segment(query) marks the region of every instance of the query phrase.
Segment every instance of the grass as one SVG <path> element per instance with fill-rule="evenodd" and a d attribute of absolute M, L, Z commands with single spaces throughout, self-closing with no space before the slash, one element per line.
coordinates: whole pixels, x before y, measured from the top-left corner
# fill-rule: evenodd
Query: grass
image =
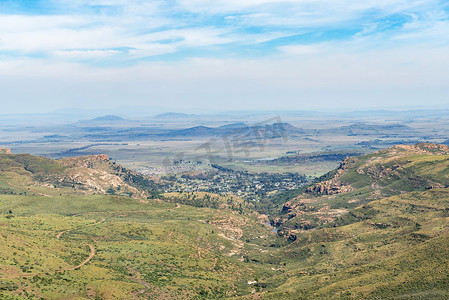
<path fill-rule="evenodd" d="M 350 159 L 343 173 L 331 172 L 319 180 L 342 180 L 354 187 L 353 191 L 334 195 L 320 195 L 302 194 L 290 203 L 293 210 L 270 216 L 281 225 L 279 236 L 257 214 L 244 205 L 242 210 L 233 210 L 226 206 L 239 203 L 242 199 L 203 193 L 179 193 L 166 195 L 173 203 L 161 200 L 108 195 L 89 195 L 67 187 L 57 189 L 32 183 L 37 179 L 21 167 L 8 162 L 0 178 L 0 188 L 12 190 L 9 194 L 0 195 L 0 279 L 0 294 L 2 298 L 19 299 L 39 298 L 50 299 L 131 299 L 135 298 L 168 299 L 235 298 L 300 299 L 448 299 L 449 232 L 449 188 L 441 188 L 447 181 L 449 157 L 436 153 L 424 155 L 406 151 L 386 150 L 378 153 Z M 96 253 L 85 265 L 77 268 L 91 253 L 90 244 Z M 210 196 L 218 209 L 205 205 Z M 297 192 L 284 197 L 295 197 Z M 433 185 L 440 188 L 425 189 Z"/>
<path fill-rule="evenodd" d="M 280 286 L 264 293 L 260 296 L 271 299 L 328 299 L 332 298 L 351 299 L 441 299 L 449 297 L 447 288 L 449 281 L 446 270 L 449 266 L 449 210 L 449 189 L 440 187 L 447 185 L 448 157 L 437 153 L 423 155 L 404 152 L 399 156 L 390 155 L 389 149 L 379 153 L 351 159 L 344 172 L 335 180 L 348 181 L 355 189 L 350 192 L 334 195 L 301 196 L 297 199 L 305 204 L 283 223 L 283 231 L 292 233 L 297 237 L 294 242 L 278 250 L 278 256 L 283 258 L 289 276 L 279 275 L 278 281 L 285 282 Z M 331 222 L 323 223 L 321 218 L 312 219 L 322 210 L 321 216 L 329 216 L 332 209 L 347 208 L 347 213 L 335 218 Z M 312 230 L 291 229 L 297 224 L 302 224 L 311 220 L 313 225 Z M 441 188 L 426 189 L 430 186 L 437 186 Z M 350 203 L 354 198 L 359 201 Z"/>
<path fill-rule="evenodd" d="M 252 235 L 276 237 L 268 229 L 251 217 L 228 212 L 217 213 L 211 209 L 203 209 L 151 200 L 143 203 L 131 198 L 112 196 L 61 196 L 57 197 L 2 195 L 0 199 L 0 226 L 7 229 L 2 231 L 0 276 L 6 285 L 18 286 L 12 290 L 2 290 L 2 294 L 26 298 L 31 297 L 55 298 L 86 297 L 93 295 L 102 298 L 116 298 L 127 299 L 138 295 L 151 298 L 190 298 L 195 296 L 208 297 L 212 295 L 218 297 L 249 294 L 250 290 L 246 280 L 271 275 L 271 269 L 263 264 L 248 264 L 239 260 L 243 254 L 264 247 L 257 245 L 241 247 L 241 239 L 250 240 Z M 68 270 L 87 258 L 89 252 L 86 243 L 92 244 L 97 251 L 93 260 L 78 270 Z M 240 225 L 252 233 L 243 236 L 240 232 Z M 58 240 L 55 235 L 61 231 L 67 231 Z M 89 226 L 104 218 L 106 222 Z"/>
<path fill-rule="evenodd" d="M 285 273 L 276 276 L 272 279 L 284 283 L 280 286 L 260 295 L 264 298 L 277 299 L 328 299 L 333 298 L 362 299 L 423 298 L 436 299 L 447 298 L 447 286 L 449 278 L 446 271 L 449 266 L 449 251 L 447 247 L 449 240 L 449 215 L 447 211 L 449 195 L 449 190 L 436 190 L 402 195 L 375 201 L 352 212 L 357 218 L 348 220 L 346 225 L 335 222 L 335 226 L 300 232 L 296 241 L 278 250 L 274 255 L 282 262 L 286 264 Z"/>

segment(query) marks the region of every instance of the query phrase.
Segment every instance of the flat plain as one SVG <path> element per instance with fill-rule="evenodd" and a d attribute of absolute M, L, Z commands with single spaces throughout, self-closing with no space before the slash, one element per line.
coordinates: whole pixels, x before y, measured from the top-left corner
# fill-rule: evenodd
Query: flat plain
<path fill-rule="evenodd" d="M 183 122 L 192 128 L 172 123 L 155 131 L 146 131 L 147 125 L 127 120 L 125 124 L 61 125 L 47 129 L 14 125 L 2 131 L 5 149 L 0 150 L 0 295 L 5 299 L 199 299 L 205 298 L 328 299 L 438 299 L 447 298 L 449 255 L 448 248 L 449 150 L 447 146 L 446 117 L 442 116 L 433 123 L 428 122 L 434 115 L 411 120 L 409 114 L 393 120 L 373 115 L 370 124 L 360 124 L 354 116 L 345 121 L 340 117 L 321 124 L 318 117 L 282 118 L 282 122 L 244 125 L 219 119 Z M 93 137 L 91 132 L 93 128 L 99 128 Z M 43 155 L 17 154 L 21 152 Z"/>

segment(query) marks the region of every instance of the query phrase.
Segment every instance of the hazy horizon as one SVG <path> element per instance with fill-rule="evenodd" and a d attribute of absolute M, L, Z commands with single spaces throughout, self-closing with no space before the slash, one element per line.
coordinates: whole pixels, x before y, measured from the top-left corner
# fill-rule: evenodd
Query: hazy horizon
<path fill-rule="evenodd" d="M 448 104 L 449 86 L 449 3 L 436 0 L 348 1 L 272 0 L 223 1 L 184 0 L 151 2 L 115 0 L 73 1 L 58 0 L 33 2 L 21 0 L 0 2 L 0 88 L 2 92 L 2 113 L 38 113 L 70 107 L 96 109 L 125 106 L 161 106 L 166 111 L 181 111 L 196 108 L 213 111 L 234 110 L 313 110 L 343 108 L 368 109 L 379 107 L 416 105 L 443 106 Z"/>
<path fill-rule="evenodd" d="M 201 108 L 173 109 L 168 108 L 142 105 L 140 106 L 123 106 L 109 107 L 102 109 L 91 109 L 79 107 L 63 107 L 56 109 L 51 109 L 39 111 L 27 112 L 9 112 L 1 111 L 0 115 L 5 116 L 18 116 L 23 115 L 36 116 L 55 115 L 79 117 L 100 117 L 112 115 L 131 118 L 148 117 L 153 117 L 164 114 L 172 113 L 202 116 L 215 115 L 228 115 L 232 116 L 248 114 L 268 114 L 272 115 L 279 114 L 291 115 L 309 113 L 322 113 L 330 115 L 353 114 L 359 112 L 373 113 L 404 112 L 411 112 L 449 110 L 449 105 L 440 105 L 390 106 L 354 107 L 324 107 L 320 108 L 288 109 L 232 109 L 228 110 L 222 109 L 205 109 Z"/>

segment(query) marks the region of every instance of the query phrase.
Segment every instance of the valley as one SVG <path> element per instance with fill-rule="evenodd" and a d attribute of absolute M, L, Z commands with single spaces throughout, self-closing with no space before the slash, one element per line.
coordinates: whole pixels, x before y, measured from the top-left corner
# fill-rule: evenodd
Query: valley
<path fill-rule="evenodd" d="M 137 117 L 133 115 L 126 116 L 107 115 L 102 117 L 56 114 L 27 116 L 11 115 L 0 121 L 0 147 L 10 148 L 15 153 L 28 153 L 55 159 L 77 156 L 105 154 L 125 167 L 147 174 L 177 173 L 188 171 L 210 169 L 210 164 L 216 164 L 238 171 L 267 172 L 295 172 L 314 177 L 318 177 L 337 167 L 341 160 L 348 155 L 359 155 L 400 144 L 413 144 L 421 142 L 446 143 L 449 138 L 448 110 L 374 111 L 334 112 L 336 113 L 307 111 L 277 112 L 234 112 L 210 114 L 174 114 L 167 114 L 152 116 L 150 111 L 147 115 Z"/>
<path fill-rule="evenodd" d="M 378 1 L 282 0 L 211 1 L 199 0 L 102 0 L 52 1 L 2 0 L 0 10 L 0 300 L 190 300 L 223 299 L 248 300 L 432 300 L 449 299 L 449 1 L 396 0 Z"/>
<path fill-rule="evenodd" d="M 438 299 L 447 297 L 449 253 L 446 246 L 449 238 L 449 146 L 421 142 L 415 145 L 400 145 L 363 155 L 351 155 L 341 161 L 338 168 L 318 178 L 311 178 L 284 173 L 247 173 L 216 165 L 211 170 L 191 171 L 160 176 L 146 176 L 121 166 L 104 155 L 93 155 L 55 160 L 31 155 L 15 154 L 6 148 L 0 156 L 0 220 L 1 232 L 0 293 L 4 299 L 42 298 L 47 299 L 75 298 L 88 299 L 185 299 L 210 298 L 317 299 L 330 298 L 365 299 L 415 297 Z M 263 193 L 256 196 L 238 192 L 243 187 L 228 185 L 233 180 L 250 189 L 253 182 Z M 228 186 L 228 190 L 199 190 L 209 180 Z M 294 181 L 294 186 L 282 185 Z"/>

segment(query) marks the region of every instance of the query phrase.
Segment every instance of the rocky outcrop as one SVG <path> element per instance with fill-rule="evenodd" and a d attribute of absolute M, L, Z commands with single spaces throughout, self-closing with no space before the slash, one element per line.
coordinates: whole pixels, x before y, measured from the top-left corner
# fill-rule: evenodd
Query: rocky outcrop
<path fill-rule="evenodd" d="M 429 185 L 425 188 L 428 189 L 436 189 L 449 188 L 447 187 L 449 186 L 438 183 L 429 183 Z"/>
<path fill-rule="evenodd" d="M 373 165 L 369 166 L 366 170 L 360 169 L 356 171 L 360 174 L 365 174 L 369 176 L 374 179 L 380 179 L 390 177 L 393 175 L 400 176 L 400 173 L 396 170 L 402 166 L 398 164 L 395 164 L 390 167 L 386 167 L 382 165 Z"/>
<path fill-rule="evenodd" d="M 68 168 L 60 175 L 56 181 L 56 185 L 69 186 L 86 191 L 98 193 L 113 193 L 119 195 L 131 195 L 135 197 L 145 198 L 149 195 L 146 191 L 138 186 L 133 186 L 133 179 L 136 175 L 131 171 L 125 169 L 114 162 L 110 161 L 109 156 L 105 154 L 93 155 L 65 158 L 59 160 L 60 164 Z"/>
<path fill-rule="evenodd" d="M 354 190 L 348 183 L 340 181 L 339 179 L 344 172 L 351 166 L 353 161 L 356 158 L 347 158 L 342 161 L 334 176 L 329 180 L 318 183 L 310 187 L 306 191 L 307 193 L 323 195 L 330 195 L 348 192 Z"/>
<path fill-rule="evenodd" d="M 397 145 L 391 148 L 379 151 L 379 156 L 374 157 L 367 160 L 355 170 L 359 175 L 367 175 L 375 180 L 393 180 L 405 176 L 402 171 L 402 168 L 409 160 L 400 161 L 400 163 L 394 163 L 395 161 L 412 154 L 439 155 L 449 155 L 449 146 L 430 143 L 420 143 L 413 145 Z M 347 170 L 353 167 L 358 158 L 351 157 L 342 161 L 334 176 L 329 180 L 318 183 L 310 187 L 305 191 L 308 193 L 322 195 L 333 195 L 348 192 L 354 190 L 349 183 L 344 182 L 340 178 Z M 429 181 L 423 180 L 423 186 L 427 188 L 440 188 L 445 186 Z M 415 181 L 422 180 L 419 178 L 415 178 Z"/>
<path fill-rule="evenodd" d="M 59 160 L 64 166 L 73 166 L 77 167 L 94 168 L 96 163 L 101 162 L 105 162 L 109 161 L 109 156 L 106 154 L 100 154 L 98 155 L 92 155 L 77 157 L 66 158 Z"/>
<path fill-rule="evenodd" d="M 335 182 L 331 180 L 332 181 L 327 181 L 315 184 L 314 186 L 308 188 L 306 192 L 315 194 L 326 195 L 330 195 L 348 192 L 353 190 L 353 189 L 349 184 L 345 184 L 341 182 L 335 181 Z"/>
<path fill-rule="evenodd" d="M 142 194 L 139 190 L 133 187 L 126 183 L 119 177 L 102 170 L 98 170 L 89 168 L 84 168 L 83 167 L 71 169 L 66 171 L 63 177 L 60 178 L 56 181 L 57 185 L 72 185 L 77 188 L 83 189 L 83 190 L 95 192 L 106 193 L 109 189 L 113 188 L 118 193 L 124 193 L 129 192 L 136 196 Z"/>
<path fill-rule="evenodd" d="M 10 148 L 0 148 L 0 154 L 12 154 L 12 153 Z"/>
<path fill-rule="evenodd" d="M 397 145 L 391 148 L 386 150 L 390 152 L 394 155 L 396 155 L 398 150 L 400 151 L 404 151 L 410 153 L 424 154 L 443 155 L 449 155 L 449 147 L 446 145 L 430 143 L 417 143 L 419 144 L 411 145 Z"/>

